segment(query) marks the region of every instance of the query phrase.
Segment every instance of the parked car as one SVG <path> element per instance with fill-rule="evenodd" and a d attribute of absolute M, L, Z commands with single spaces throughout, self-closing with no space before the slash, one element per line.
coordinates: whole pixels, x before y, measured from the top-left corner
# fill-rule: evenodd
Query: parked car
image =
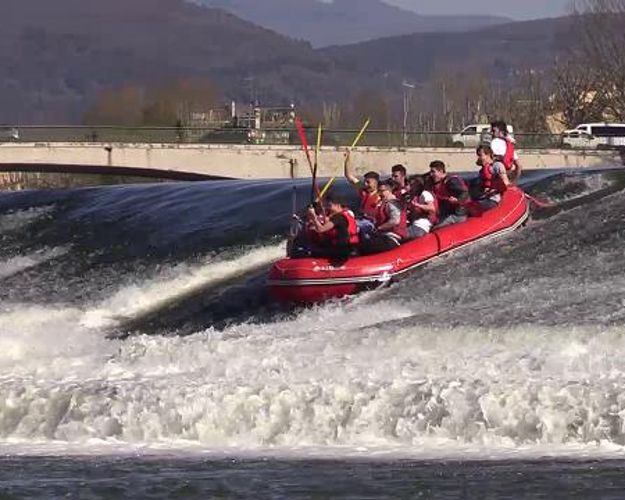
<path fill-rule="evenodd" d="M 562 135 L 562 146 L 566 148 L 591 149 L 608 149 L 614 147 L 621 147 L 625 146 L 625 124 L 617 123 L 586 123 L 578 125 L 575 129 L 566 130 Z"/>
<path fill-rule="evenodd" d="M 490 142 L 492 138 L 491 133 L 491 128 L 490 124 L 471 124 L 463 129 L 462 131 L 452 136 L 452 144 L 456 147 L 464 147 L 475 148 L 481 144 Z M 514 130 L 511 125 L 507 125 L 508 132 L 512 134 Z"/>
<path fill-rule="evenodd" d="M 473 124 L 466 127 L 460 132 L 452 136 L 452 142 L 454 147 L 476 147 L 482 142 L 482 133 L 490 131 L 490 124 Z"/>
<path fill-rule="evenodd" d="M 13 127 L 0 126 L 0 141 L 18 141 L 20 138 L 19 130 L 17 128 Z"/>

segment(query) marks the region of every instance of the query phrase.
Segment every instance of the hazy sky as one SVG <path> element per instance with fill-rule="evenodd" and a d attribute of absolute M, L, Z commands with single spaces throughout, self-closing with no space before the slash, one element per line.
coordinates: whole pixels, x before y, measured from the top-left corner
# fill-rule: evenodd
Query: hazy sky
<path fill-rule="evenodd" d="M 387 3 L 409 8 L 421 14 L 478 14 L 487 13 L 492 15 L 509 17 L 516 19 L 529 19 L 545 17 L 553 17 L 566 14 L 571 4 L 571 0 L 445 0 L 383 0 Z"/>

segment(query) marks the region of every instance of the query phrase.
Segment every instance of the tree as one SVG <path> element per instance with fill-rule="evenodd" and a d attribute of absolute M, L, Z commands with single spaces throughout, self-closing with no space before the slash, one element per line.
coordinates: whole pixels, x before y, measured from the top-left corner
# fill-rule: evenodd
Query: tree
<path fill-rule="evenodd" d="M 143 124 L 154 126 L 174 126 L 178 123 L 188 123 L 193 112 L 203 112 L 216 106 L 220 99 L 220 94 L 217 88 L 210 80 L 202 79 L 185 79 L 176 81 L 168 85 L 154 89 L 148 93 L 147 104 L 143 111 Z"/>
<path fill-rule="evenodd" d="M 514 119 L 514 123 L 518 131 L 533 132 L 547 132 L 547 117 L 549 113 L 549 99 L 547 90 L 544 83 L 545 79 L 543 73 L 530 70 L 520 76 L 520 84 L 511 94 L 512 98 L 511 107 L 511 115 Z"/>
<path fill-rule="evenodd" d="M 607 112 L 618 120 L 625 121 L 625 0 L 580 0 L 574 3 L 576 24 L 579 33 L 584 66 L 596 73 L 597 81 L 597 90 L 605 99 L 605 107 Z"/>
<path fill-rule="evenodd" d="M 325 102 L 323 104 L 323 122 L 325 127 L 330 128 L 338 128 L 341 121 L 341 109 L 337 103 L 333 103 L 329 104 Z"/>
<path fill-rule="evenodd" d="M 128 84 L 118 88 L 103 89 L 98 95 L 95 102 L 83 119 L 84 123 L 90 125 L 149 126 L 166 126 L 171 127 L 189 122 L 192 112 L 204 112 L 216 106 L 220 101 L 220 93 L 216 86 L 210 81 L 205 79 L 183 79 L 157 87 L 146 88 L 145 86 L 134 84 Z"/>
<path fill-rule="evenodd" d="M 83 119 L 84 124 L 89 125 L 104 125 L 137 126 L 141 125 L 143 121 L 143 112 L 145 96 L 145 91 L 140 85 L 129 84 L 116 89 L 105 89 L 99 92 L 93 105 L 87 112 Z"/>
<path fill-rule="evenodd" d="M 485 78 L 484 73 L 476 64 L 469 64 L 461 67 L 440 65 L 436 68 L 432 86 L 429 90 L 429 98 L 435 106 L 430 110 L 436 115 L 435 123 L 440 124 L 438 128 L 446 131 L 458 130 L 468 124 L 478 122 L 482 120 L 484 102 L 491 90 L 489 81 Z"/>
<path fill-rule="evenodd" d="M 586 66 L 581 55 L 577 51 L 557 60 L 552 73 L 553 91 L 551 106 L 554 119 L 569 129 L 582 122 L 600 121 L 603 117 L 603 113 L 606 107 L 606 100 L 600 84 L 600 78 L 596 68 Z"/>
<path fill-rule="evenodd" d="M 371 118 L 372 128 L 381 129 L 391 129 L 391 124 L 390 107 L 387 99 L 383 94 L 373 90 L 364 90 L 359 93 L 348 103 L 346 108 L 342 114 L 341 126 L 357 129 L 361 127 L 364 120 L 366 117 Z"/>

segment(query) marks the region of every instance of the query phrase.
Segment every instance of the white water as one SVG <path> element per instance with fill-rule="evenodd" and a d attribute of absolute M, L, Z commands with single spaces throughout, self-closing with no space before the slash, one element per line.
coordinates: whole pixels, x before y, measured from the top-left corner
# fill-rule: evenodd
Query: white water
<path fill-rule="evenodd" d="M 24 256 L 16 256 L 9 258 L 4 261 L 0 261 L 0 279 L 8 277 L 30 268 L 38 265 L 47 261 L 64 255 L 68 252 L 68 248 L 62 247 L 55 247 L 40 250 Z"/>
<path fill-rule="evenodd" d="M 242 454 L 432 456 L 474 455 L 478 457 L 553 454 L 614 456 L 622 453 L 625 436 L 621 418 L 625 412 L 625 338 L 622 329 L 593 330 L 588 328 L 560 330 L 529 326 L 508 330 L 443 329 L 438 332 L 415 325 L 396 329 L 385 326 L 389 320 L 407 318 L 424 307 L 417 299 L 403 303 L 377 302 L 373 312 L 364 301 L 330 305 L 306 311 L 293 320 L 261 325 L 238 325 L 219 332 L 208 330 L 185 338 L 137 337 L 123 341 L 105 340 L 101 332 L 81 325 L 85 312 L 75 309 L 48 309 L 19 306 L 0 315 L 0 437 L 14 451 L 62 452 L 93 449 L 103 452 L 145 449 L 219 453 L 225 450 Z"/>
<path fill-rule="evenodd" d="M 234 259 L 214 261 L 207 259 L 202 263 L 191 266 L 184 264 L 163 271 L 162 275 L 145 280 L 139 277 L 137 282 L 122 289 L 99 306 L 87 312 L 81 322 L 85 326 L 92 328 L 109 328 L 122 321 L 160 309 L 173 300 L 189 293 L 218 285 L 225 280 L 244 275 L 261 266 L 267 266 L 284 255 L 285 243 L 256 248 Z"/>
<path fill-rule="evenodd" d="M 0 279 L 8 277 L 52 259 L 65 255 L 70 250 L 66 247 L 54 247 L 52 248 L 44 248 L 30 253 L 26 255 L 18 255 L 7 257 L 0 262 Z M 24 210 L 20 210 L 0 216 L 0 235 L 20 230 L 25 230 L 32 224 L 38 220 L 49 215 L 53 211 L 53 206 L 45 206 Z"/>
<path fill-rule="evenodd" d="M 621 246 L 561 244 L 558 238 L 542 233 L 548 243 L 537 256 L 529 250 L 540 245 L 541 224 L 534 224 L 535 239 L 502 245 L 499 253 L 479 252 L 479 247 L 427 268 L 440 280 L 435 294 L 420 276 L 412 286 L 340 304 L 328 304 L 273 323 L 235 325 L 220 331 L 209 329 L 187 337 L 135 337 L 122 341 L 105 338 L 119 322 L 151 312 L 186 294 L 205 289 L 283 255 L 282 245 L 259 248 L 237 258 L 172 267 L 150 276 L 137 275 L 135 283 L 124 286 L 101 303 L 76 306 L 52 305 L 0 304 L 0 445 L 5 453 L 82 454 L 164 453 L 254 456 L 465 457 L 477 458 L 557 456 L 621 457 L 625 451 L 625 329 L 594 327 L 553 328 L 539 325 L 589 323 L 583 304 L 592 302 L 592 315 L 620 323 L 621 292 L 625 286 L 620 268 Z M 514 316 L 535 324 L 490 330 L 473 327 L 427 328 L 427 317 L 447 312 L 445 324 L 462 324 L 470 314 L 487 320 L 479 324 L 509 324 L 503 316 Z M 46 214 L 48 209 L 19 212 L 0 218 L 0 232 L 22 229 Z M 38 255 L 27 255 L 3 262 L 6 277 L 36 262 Z M 605 187 L 601 179 L 587 181 L 589 192 Z M 456 268 L 452 274 L 443 272 L 449 262 Z M 603 224 L 595 215 L 588 226 Z M 582 226 L 578 235 L 591 237 Z"/>
<path fill-rule="evenodd" d="M 593 174 L 587 174 L 582 177 L 576 176 L 565 176 L 559 179 L 558 186 L 559 192 L 550 192 L 548 202 L 555 203 L 573 200 L 599 191 L 607 188 L 613 185 L 616 180 L 603 173 L 597 173 Z"/>
<path fill-rule="evenodd" d="M 5 214 L 0 216 L 0 233 L 4 233 L 24 228 L 43 217 L 49 215 L 52 211 L 54 207 L 52 206 L 44 206 L 42 207 L 35 207 L 24 210 L 20 210 L 10 213 Z"/>
<path fill-rule="evenodd" d="M 258 248 L 236 258 L 164 269 L 158 276 L 139 277 L 101 303 L 84 307 L 0 305 L 0 444 L 12 453 L 130 453 L 140 451 L 253 455 L 345 456 L 490 457 L 561 455 L 621 456 L 625 448 L 625 330 L 583 327 L 562 329 L 533 325 L 511 329 L 445 328 L 434 330 L 413 317 L 441 309 L 445 304 L 433 304 L 427 293 L 401 300 L 391 291 L 372 301 L 366 297 L 307 310 L 293 319 L 264 324 L 243 324 L 216 331 L 211 329 L 186 337 L 134 337 L 123 341 L 106 339 L 106 333 L 119 321 L 150 312 L 192 291 L 204 289 L 282 256 L 283 244 Z M 521 298 L 502 292 L 505 304 L 532 301 L 537 309 L 557 307 L 551 290 L 557 289 L 567 304 L 580 296 L 599 299 L 593 288 L 621 289 L 620 276 L 597 278 L 574 289 L 537 280 L 532 288 L 514 287 Z M 475 310 L 492 307 L 491 299 L 480 297 L 482 280 L 473 277 Z M 4 262 L 8 274 L 23 267 L 18 260 Z M 446 284 L 450 294 L 467 290 Z M 20 216 L 15 219 L 27 223 L 33 218 Z M 392 322 L 405 319 L 400 328 Z"/>

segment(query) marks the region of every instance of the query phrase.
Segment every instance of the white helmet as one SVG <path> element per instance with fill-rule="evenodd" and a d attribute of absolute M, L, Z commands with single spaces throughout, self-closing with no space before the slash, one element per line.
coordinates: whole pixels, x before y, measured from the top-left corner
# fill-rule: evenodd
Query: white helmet
<path fill-rule="evenodd" d="M 491 147 L 494 156 L 501 156 L 501 157 L 505 156 L 507 149 L 507 144 L 505 140 L 501 138 L 496 138 L 491 141 Z"/>

